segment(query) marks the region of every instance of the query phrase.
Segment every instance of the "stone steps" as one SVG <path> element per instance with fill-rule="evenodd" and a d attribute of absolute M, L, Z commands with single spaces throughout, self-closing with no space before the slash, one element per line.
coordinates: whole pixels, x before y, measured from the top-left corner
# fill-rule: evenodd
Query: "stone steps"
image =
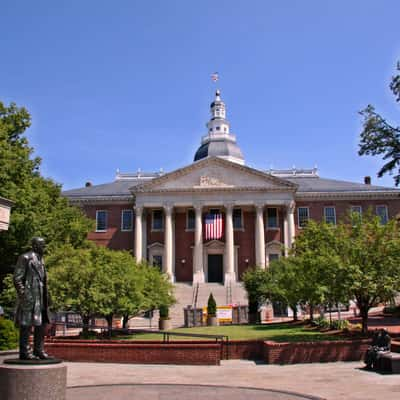
<path fill-rule="evenodd" d="M 177 283 L 179 284 L 175 284 L 175 289 L 174 294 L 178 302 L 170 308 L 170 316 L 174 327 L 183 326 L 184 324 L 184 313 L 183 309 L 192 304 L 193 294 L 195 287 L 190 284 Z M 197 300 L 197 307 L 206 307 L 210 293 L 212 293 L 216 301 L 217 305 L 227 305 L 227 287 L 221 284 L 215 283 L 200 283 Z M 232 289 L 232 303 L 234 304 L 247 305 L 247 294 L 241 283 L 232 283 L 231 287 Z"/>
<path fill-rule="evenodd" d="M 174 285 L 174 295 L 178 302 L 170 308 L 170 319 L 171 317 L 173 327 L 180 327 L 184 325 L 184 313 L 183 309 L 189 305 L 192 306 L 193 294 L 195 287 L 190 283 L 178 283 Z M 221 284 L 215 283 L 200 283 L 197 300 L 197 308 L 206 307 L 210 293 L 212 293 L 216 301 L 217 305 L 227 305 L 227 287 Z M 130 319 L 129 324 L 129 328 L 138 329 L 158 329 L 158 323 L 159 317 L 158 310 L 155 310 L 151 322 L 149 318 L 137 317 Z M 247 305 L 247 294 L 241 283 L 232 283 L 232 304 Z"/>

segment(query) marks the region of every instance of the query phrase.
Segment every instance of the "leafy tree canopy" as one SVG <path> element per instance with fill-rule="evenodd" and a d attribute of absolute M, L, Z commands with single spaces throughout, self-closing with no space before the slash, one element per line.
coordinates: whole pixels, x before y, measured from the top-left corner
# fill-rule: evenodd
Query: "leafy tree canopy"
<path fill-rule="evenodd" d="M 360 112 L 363 118 L 363 129 L 360 136 L 359 155 L 371 155 L 373 156 L 380 155 L 386 162 L 378 172 L 378 178 L 388 173 L 394 174 L 395 185 L 398 186 L 400 183 L 400 126 L 396 126 L 390 123 L 376 111 L 372 105 L 368 105 L 365 109 Z M 400 103 L 400 62 L 397 63 L 397 74 L 393 76 L 390 85 L 390 89 L 395 97 L 396 101 Z"/>
<path fill-rule="evenodd" d="M 311 310 L 314 305 L 344 303 L 354 298 L 362 316 L 363 333 L 368 330 L 368 313 L 370 308 L 381 302 L 391 300 L 400 288 L 400 232 L 398 224 L 394 219 L 382 226 L 379 218 L 367 212 L 361 219 L 359 215 L 351 215 L 348 221 L 333 225 L 311 221 L 298 237 L 289 257 L 275 262 L 266 270 L 257 268 L 244 273 L 244 284 L 250 299 L 254 298 L 262 302 L 266 300 L 281 301 L 287 303 L 295 312 L 296 304 L 308 304 Z"/>
<path fill-rule="evenodd" d="M 88 324 L 90 318 L 96 316 L 105 317 L 111 325 L 113 316 L 123 316 L 128 318 L 148 309 L 159 308 L 161 304 L 168 306 L 174 303 L 174 298 L 172 292 L 172 284 L 168 281 L 166 276 L 160 273 L 158 269 L 142 264 L 137 264 L 134 258 L 126 251 L 117 251 L 98 246 L 92 243 L 87 243 L 87 247 L 75 249 L 69 244 L 54 250 L 47 260 L 49 280 L 49 288 L 52 301 L 51 308 L 55 311 L 75 311 L 81 315 L 85 324 Z"/>
<path fill-rule="evenodd" d="M 0 234 L 0 278 L 11 271 L 19 254 L 29 247 L 31 238 L 36 235 L 44 237 L 50 248 L 59 246 L 64 243 L 70 243 L 75 247 L 83 245 L 88 232 L 93 229 L 93 222 L 84 216 L 78 208 L 69 206 L 67 200 L 61 196 L 61 187 L 51 180 L 40 175 L 40 158 L 33 155 L 34 151 L 24 133 L 31 123 L 30 115 L 26 109 L 17 107 L 14 103 L 6 106 L 0 101 L 0 196 L 7 198 L 15 202 L 12 208 L 10 225 L 9 230 Z"/>

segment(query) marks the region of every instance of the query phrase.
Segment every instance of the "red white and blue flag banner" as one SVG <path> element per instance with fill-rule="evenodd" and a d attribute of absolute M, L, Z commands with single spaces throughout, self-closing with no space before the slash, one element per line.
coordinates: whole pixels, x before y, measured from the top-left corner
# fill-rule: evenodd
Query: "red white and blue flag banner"
<path fill-rule="evenodd" d="M 205 239 L 208 240 L 214 240 L 221 239 L 223 235 L 223 219 L 222 214 L 216 213 L 218 214 L 207 214 L 205 218 Z"/>
<path fill-rule="evenodd" d="M 217 82 L 219 78 L 218 72 L 214 72 L 211 76 L 211 78 L 213 82 Z"/>

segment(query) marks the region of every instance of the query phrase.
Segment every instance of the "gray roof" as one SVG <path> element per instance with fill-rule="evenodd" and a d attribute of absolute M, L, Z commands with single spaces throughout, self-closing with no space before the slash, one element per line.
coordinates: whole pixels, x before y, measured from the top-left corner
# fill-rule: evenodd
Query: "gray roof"
<path fill-rule="evenodd" d="M 367 185 L 363 183 L 357 183 L 345 181 L 336 180 L 332 179 L 321 178 L 317 176 L 309 177 L 288 177 L 282 178 L 299 185 L 297 192 L 301 193 L 314 192 L 333 192 L 331 193 L 340 192 L 380 192 L 378 191 L 386 192 L 391 191 L 400 193 L 399 189 L 380 186 L 371 185 Z"/>
<path fill-rule="evenodd" d="M 194 158 L 194 162 L 204 158 L 209 157 L 217 156 L 232 157 L 239 159 L 244 160 L 243 155 L 239 147 L 235 142 L 231 140 L 221 139 L 213 139 L 206 143 L 202 144 L 196 152 Z"/>
<path fill-rule="evenodd" d="M 123 180 L 117 180 L 113 182 L 98 185 L 94 185 L 81 188 L 64 191 L 63 190 L 62 195 L 67 197 L 71 199 L 77 199 L 87 197 L 100 197 L 111 196 L 118 197 L 131 196 L 130 188 L 139 184 L 143 183 L 143 179 L 125 179 Z"/>
<path fill-rule="evenodd" d="M 323 193 L 354 192 L 365 193 L 372 192 L 387 192 L 400 193 L 399 189 L 344 181 L 322 178 L 317 176 L 309 177 L 294 177 L 279 178 L 289 181 L 298 185 L 297 193 Z M 133 197 L 129 189 L 134 186 L 138 185 L 150 180 L 149 178 L 145 179 L 141 178 L 132 178 L 130 179 L 123 179 L 108 183 L 64 191 L 62 194 L 72 200 L 86 198 L 98 199 L 103 198 L 122 198 L 127 199 Z"/>

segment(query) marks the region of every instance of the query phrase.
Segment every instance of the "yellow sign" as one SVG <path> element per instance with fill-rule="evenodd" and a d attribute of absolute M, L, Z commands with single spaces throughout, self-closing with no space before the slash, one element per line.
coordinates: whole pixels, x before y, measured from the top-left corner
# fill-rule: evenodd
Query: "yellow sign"
<path fill-rule="evenodd" d="M 232 306 L 217 306 L 217 317 L 219 322 L 232 322 Z M 207 307 L 203 307 L 203 322 L 206 322 L 207 318 Z"/>

